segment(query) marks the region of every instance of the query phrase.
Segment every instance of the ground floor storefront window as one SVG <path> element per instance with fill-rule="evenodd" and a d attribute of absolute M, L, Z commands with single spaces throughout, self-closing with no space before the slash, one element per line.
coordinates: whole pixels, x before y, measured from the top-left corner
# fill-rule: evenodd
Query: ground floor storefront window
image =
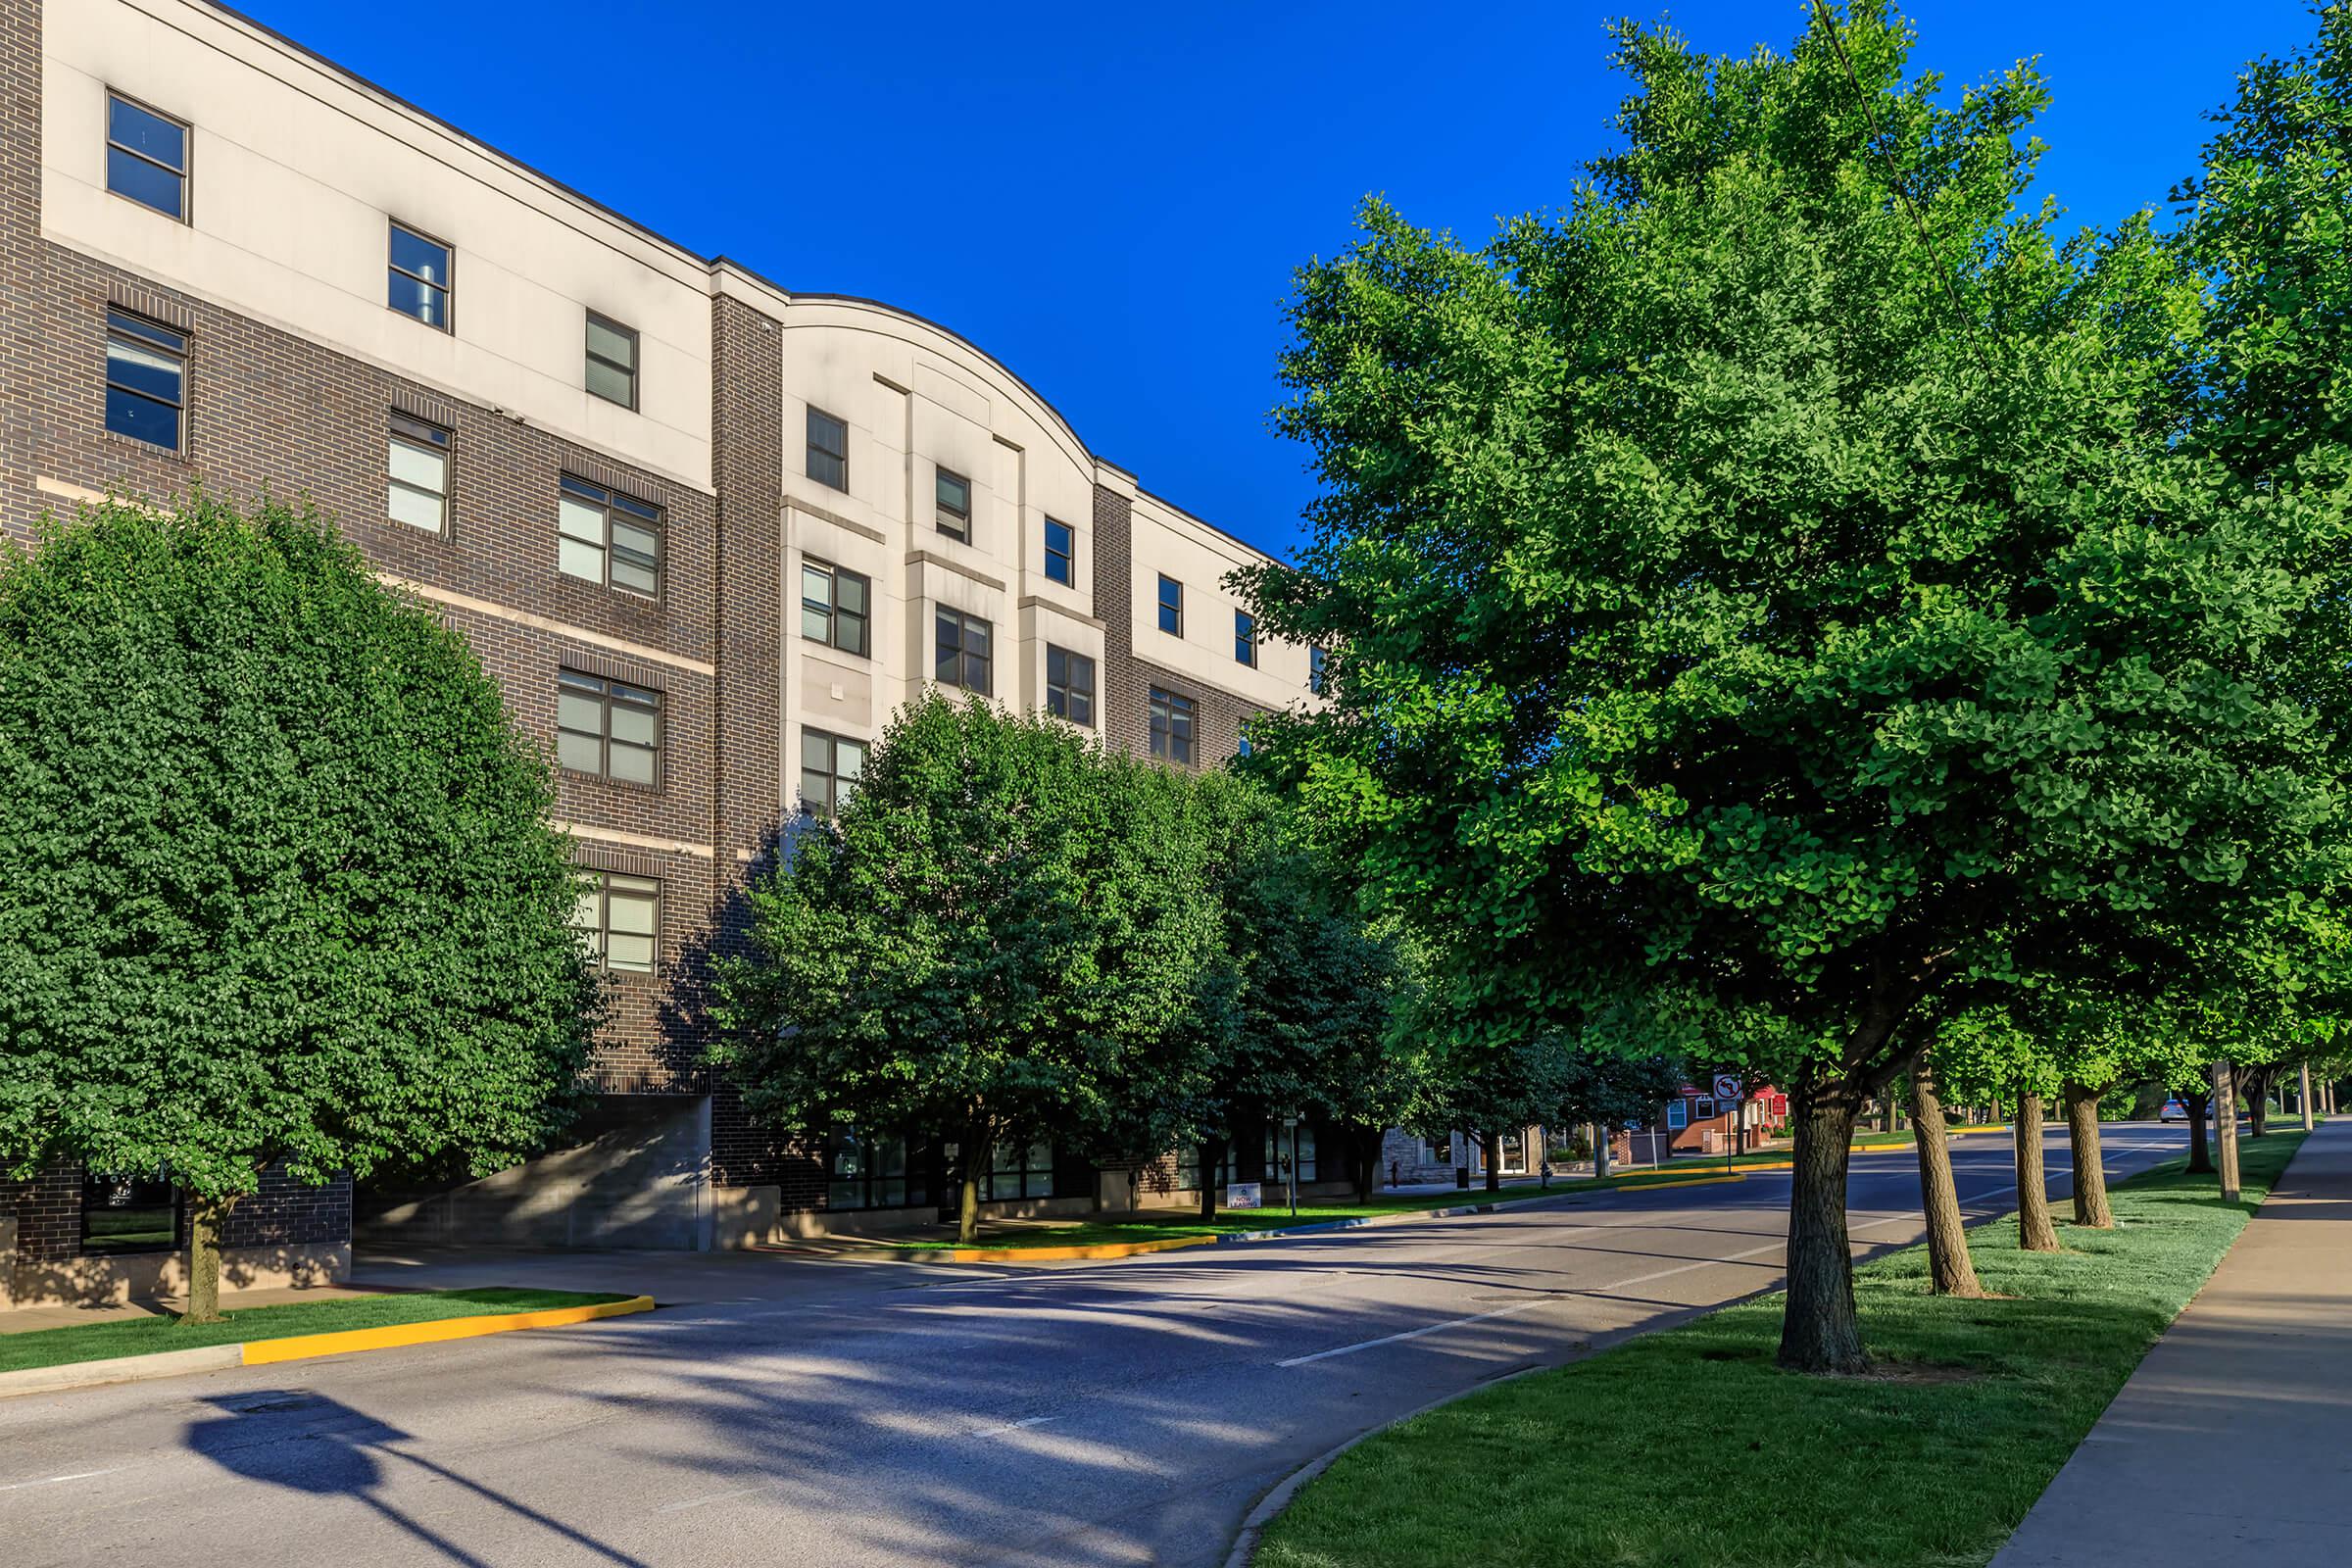
<path fill-rule="evenodd" d="M 85 1253 L 117 1253 L 174 1250 L 181 1243 L 181 1207 L 177 1189 L 160 1169 L 142 1174 L 115 1175 L 85 1172 L 82 1187 L 81 1219 L 81 1250 Z"/>
<path fill-rule="evenodd" d="M 990 1200 L 1050 1198 L 1054 1196 L 1054 1154 L 1050 1143 L 998 1143 L 992 1148 L 989 1173 L 984 1186 L 984 1198 Z"/>
<path fill-rule="evenodd" d="M 1176 1187 L 1180 1190 L 1199 1191 L 1201 1185 L 1200 1145 L 1195 1144 L 1178 1151 Z M 1236 1180 L 1234 1143 L 1227 1137 L 1215 1183 L 1220 1188 L 1230 1186 Z"/>
<path fill-rule="evenodd" d="M 896 1133 L 872 1134 L 844 1129 L 829 1136 L 826 1147 L 827 1203 L 833 1209 L 909 1207 L 933 1201 L 926 1144 Z"/>
<path fill-rule="evenodd" d="M 1269 1181 L 1281 1180 L 1293 1151 L 1292 1135 L 1277 1127 L 1272 1127 L 1266 1131 L 1264 1170 Z M 1302 1183 L 1316 1181 L 1318 1177 L 1315 1132 L 1312 1126 L 1301 1123 L 1296 1130 L 1298 1169 L 1296 1179 Z"/>

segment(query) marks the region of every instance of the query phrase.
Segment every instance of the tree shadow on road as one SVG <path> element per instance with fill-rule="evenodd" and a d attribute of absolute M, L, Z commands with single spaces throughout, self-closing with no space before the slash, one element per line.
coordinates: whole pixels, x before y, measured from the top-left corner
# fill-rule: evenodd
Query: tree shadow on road
<path fill-rule="evenodd" d="M 494 1560 L 469 1551 L 392 1503 L 384 1494 L 394 1466 L 407 1465 L 455 1485 L 609 1562 L 638 1568 L 648 1565 L 484 1485 L 395 1446 L 410 1441 L 410 1434 L 324 1396 L 301 1391 L 271 1390 L 204 1398 L 219 1414 L 188 1427 L 184 1446 L 235 1476 L 315 1496 L 351 1496 L 451 1562 L 494 1568 Z"/>

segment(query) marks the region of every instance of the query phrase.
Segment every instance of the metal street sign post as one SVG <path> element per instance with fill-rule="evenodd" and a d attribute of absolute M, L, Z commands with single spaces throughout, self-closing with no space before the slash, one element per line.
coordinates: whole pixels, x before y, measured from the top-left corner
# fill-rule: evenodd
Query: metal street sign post
<path fill-rule="evenodd" d="M 1743 1101 L 1743 1083 L 1739 1075 L 1731 1073 L 1719 1073 L 1714 1077 L 1712 1086 L 1718 1105 L 1730 1102 L 1730 1135 L 1727 1141 L 1727 1174 L 1734 1172 L 1740 1143 L 1739 1122 Z"/>
<path fill-rule="evenodd" d="M 1298 1133 L 1299 1118 L 1295 1110 L 1285 1115 L 1284 1125 L 1289 1137 L 1290 1152 L 1285 1161 L 1290 1211 L 1292 1218 L 1297 1216 L 1297 1186 L 1298 1142 Z"/>

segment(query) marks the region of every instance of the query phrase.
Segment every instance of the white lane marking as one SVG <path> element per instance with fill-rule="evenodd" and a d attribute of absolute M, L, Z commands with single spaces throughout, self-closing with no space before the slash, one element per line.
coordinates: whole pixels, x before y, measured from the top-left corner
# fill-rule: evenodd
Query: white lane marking
<path fill-rule="evenodd" d="M 1051 1415 L 1033 1417 L 976 1431 L 967 1435 L 977 1438 L 995 1436 L 1009 1432 L 1036 1427 L 1057 1419 Z"/>
<path fill-rule="evenodd" d="M 663 1514 L 687 1510 L 711 1503 L 730 1500 L 752 1495 L 765 1489 L 754 1487 L 711 1494 L 664 1505 L 656 1511 Z"/>
<path fill-rule="evenodd" d="M 1592 1287 L 1572 1288 L 1488 1312 L 1433 1324 L 1388 1336 L 1275 1362 L 1276 1368 L 1288 1368 L 1418 1338 L 1438 1332 L 1516 1313 L 1566 1296 L 1593 1296 L 1609 1294 L 1697 1270 L 1740 1262 L 1784 1250 L 1785 1239 L 1767 1245 L 1719 1257 L 1699 1259 L 1670 1268 Z M 1848 1234 L 1887 1224 L 1922 1218 L 1922 1211 L 1914 1210 L 1848 1225 Z M 1972 1194 L 1966 1202 L 1973 1205 L 2016 1190 L 2013 1184 Z"/>
<path fill-rule="evenodd" d="M 1288 1368 L 1379 1347 L 1410 1340 L 1448 1329 L 1514 1314 L 1556 1298 L 1545 1296 L 1475 1315 L 1432 1324 L 1381 1338 L 1287 1359 L 1274 1364 L 1279 1368 Z"/>
<path fill-rule="evenodd" d="M 41 1487 L 105 1476 L 117 1473 L 121 1467 L 112 1467 L 107 1469 L 73 1473 L 30 1481 L 0 1485 L 0 1492 L 10 1492 L 28 1488 Z"/>

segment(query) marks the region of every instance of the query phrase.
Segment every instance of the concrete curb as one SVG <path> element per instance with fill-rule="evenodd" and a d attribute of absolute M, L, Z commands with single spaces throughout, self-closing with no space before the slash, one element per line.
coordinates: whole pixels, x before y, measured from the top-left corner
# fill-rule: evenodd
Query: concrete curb
<path fill-rule="evenodd" d="M 1203 1246 L 1232 1246 L 1301 1236 L 1465 1216 L 1604 1195 L 1739 1181 L 1743 1174 L 1714 1174 L 1654 1181 L 1611 1179 L 1607 1186 L 1583 1187 L 1432 1209 L 1404 1210 L 1263 1230 L 1133 1243 L 1012 1249 L 893 1249 L 879 1246 L 851 1255 L 886 1260 L 934 1263 L 1043 1262 L 1104 1260 Z"/>
<path fill-rule="evenodd" d="M 71 1363 L 0 1373 L 0 1398 L 157 1379 L 320 1356 L 353 1353 L 531 1329 L 560 1327 L 654 1309 L 654 1298 L 641 1296 L 616 1301 L 528 1312 L 467 1316 L 355 1330 L 320 1333 Z"/>
<path fill-rule="evenodd" d="M 878 1260 L 953 1264 L 1015 1261 L 1046 1262 L 1117 1259 L 1142 1254 L 1208 1245 L 1223 1239 L 1213 1236 L 1191 1236 L 1142 1242 L 1008 1249 L 955 1248 L 951 1249 L 894 1248 L 879 1245 L 843 1255 Z"/>

